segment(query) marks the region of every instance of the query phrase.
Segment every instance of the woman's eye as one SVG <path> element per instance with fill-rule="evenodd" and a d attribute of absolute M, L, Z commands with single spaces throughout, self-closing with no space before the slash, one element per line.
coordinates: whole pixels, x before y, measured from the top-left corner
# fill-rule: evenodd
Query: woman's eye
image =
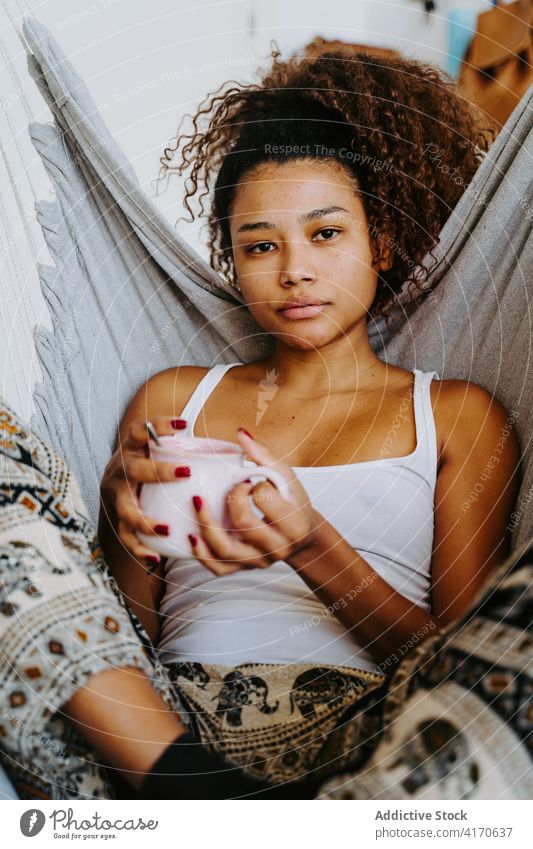
<path fill-rule="evenodd" d="M 247 253 L 253 253 L 257 254 L 270 252 L 270 248 L 275 246 L 270 242 L 264 242 L 262 243 L 258 243 L 248 248 Z"/>
<path fill-rule="evenodd" d="M 320 237 L 318 236 L 324 237 L 318 240 L 330 241 L 336 235 L 341 232 L 339 229 L 330 227 L 329 228 L 325 228 L 321 230 L 316 234 L 315 238 Z"/>

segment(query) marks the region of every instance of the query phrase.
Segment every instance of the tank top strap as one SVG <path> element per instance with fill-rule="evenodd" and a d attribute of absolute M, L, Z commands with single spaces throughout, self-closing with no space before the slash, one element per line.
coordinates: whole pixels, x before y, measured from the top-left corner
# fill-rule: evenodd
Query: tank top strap
<path fill-rule="evenodd" d="M 414 409 L 417 443 L 416 449 L 410 464 L 427 482 L 430 487 L 434 490 L 436 479 L 438 457 L 436 428 L 431 399 L 430 386 L 433 378 L 440 379 L 436 371 L 423 372 L 415 368 L 413 371 L 415 376 L 414 385 Z"/>
<path fill-rule="evenodd" d="M 198 383 L 188 401 L 179 416 L 187 421 L 187 426 L 181 434 L 188 436 L 193 436 L 195 423 L 198 416 L 207 399 L 227 371 L 234 366 L 244 364 L 239 362 L 233 362 L 229 363 L 220 363 L 210 368 Z"/>

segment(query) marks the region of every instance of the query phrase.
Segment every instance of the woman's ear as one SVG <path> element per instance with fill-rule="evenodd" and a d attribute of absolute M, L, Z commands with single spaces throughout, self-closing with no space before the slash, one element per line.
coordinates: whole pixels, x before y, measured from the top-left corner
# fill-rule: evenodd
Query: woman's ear
<path fill-rule="evenodd" d="M 380 270 L 385 271 L 389 271 L 392 266 L 393 262 L 392 257 L 392 253 L 389 249 L 386 256 L 383 256 L 380 261 Z"/>
<path fill-rule="evenodd" d="M 373 265 L 378 267 L 378 270 L 383 271 L 391 270 L 393 262 L 392 249 L 390 245 L 390 241 L 385 233 L 379 233 L 376 239 L 372 239 Z"/>

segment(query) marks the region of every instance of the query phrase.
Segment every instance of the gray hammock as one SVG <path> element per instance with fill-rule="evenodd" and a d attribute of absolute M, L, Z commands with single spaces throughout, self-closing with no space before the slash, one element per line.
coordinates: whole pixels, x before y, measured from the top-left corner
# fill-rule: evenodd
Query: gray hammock
<path fill-rule="evenodd" d="M 107 130 L 85 85 L 49 31 L 31 15 L 23 20 L 30 72 L 55 117 L 52 124 L 31 123 L 31 141 L 42 158 L 57 195 L 53 202 L 38 201 L 35 208 L 55 265 L 39 265 L 41 287 L 51 313 L 53 332 L 38 326 L 34 334 L 44 380 L 34 389 L 35 411 L 30 425 L 63 454 L 79 481 L 93 521 L 99 510 L 99 481 L 113 445 L 118 424 L 129 400 L 144 381 L 160 370 L 181 364 L 211 365 L 231 361 L 247 362 L 269 356 L 273 342 L 255 322 L 234 290 L 227 285 L 170 226 L 141 189 L 131 166 Z M 533 483 L 533 386 L 530 374 L 531 317 L 529 296 L 533 290 L 533 165 L 533 85 L 506 123 L 444 227 L 424 300 L 415 299 L 404 289 L 393 322 L 387 333 L 380 319 L 369 325 L 371 344 L 382 359 L 408 369 L 436 370 L 441 378 L 468 379 L 485 387 L 504 404 L 516 424 L 522 451 L 522 483 L 512 522 L 514 549 L 533 538 L 533 513 L 529 506 Z"/>

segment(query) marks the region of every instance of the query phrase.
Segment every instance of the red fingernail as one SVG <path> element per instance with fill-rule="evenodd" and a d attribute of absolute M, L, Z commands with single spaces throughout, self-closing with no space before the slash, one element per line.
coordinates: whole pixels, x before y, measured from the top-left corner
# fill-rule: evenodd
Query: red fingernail
<path fill-rule="evenodd" d="M 250 438 L 253 439 L 252 435 L 245 429 L 241 427 L 239 427 L 238 430 L 240 431 Z"/>
<path fill-rule="evenodd" d="M 169 526 L 165 524 L 159 524 L 154 527 L 154 529 L 155 533 L 164 536 L 168 536 L 169 534 Z"/>
<path fill-rule="evenodd" d="M 192 545 L 192 546 L 196 546 L 198 542 L 198 538 L 197 536 L 193 534 L 189 534 L 188 537 Z"/>
<path fill-rule="evenodd" d="M 202 501 L 201 497 L 195 495 L 192 499 L 194 507 L 198 511 L 201 509 L 202 505 Z"/>
<path fill-rule="evenodd" d="M 148 563 L 155 564 L 159 564 L 160 562 L 160 557 L 159 557 L 155 555 L 147 555 L 146 554 L 145 559 Z"/>
<path fill-rule="evenodd" d="M 190 467 L 186 466 L 179 466 L 175 468 L 175 475 L 177 478 L 184 477 L 190 477 L 191 472 Z"/>
<path fill-rule="evenodd" d="M 251 479 L 246 479 L 242 482 L 248 483 L 252 483 Z"/>
<path fill-rule="evenodd" d="M 173 419 L 172 418 L 171 423 L 172 428 L 177 430 L 180 429 L 184 429 L 188 426 L 186 420 L 182 419 Z"/>

